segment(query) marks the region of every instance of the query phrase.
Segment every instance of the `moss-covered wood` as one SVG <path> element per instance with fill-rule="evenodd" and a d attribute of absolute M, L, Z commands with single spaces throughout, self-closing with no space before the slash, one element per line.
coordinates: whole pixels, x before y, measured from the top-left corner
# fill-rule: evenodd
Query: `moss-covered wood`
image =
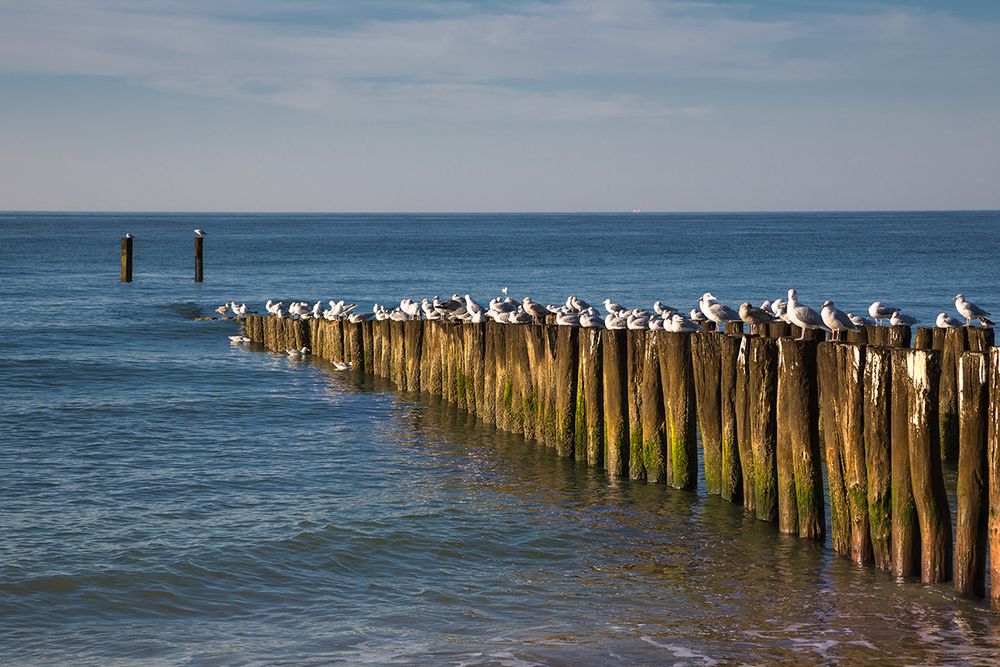
<path fill-rule="evenodd" d="M 646 345 L 646 332 L 629 330 L 626 333 L 627 385 L 628 429 L 629 439 L 629 478 L 635 480 L 645 480 L 646 476 L 642 429 L 643 425 L 642 415 L 644 356 Z"/>
<path fill-rule="evenodd" d="M 988 480 L 986 447 L 988 403 L 987 382 L 988 357 L 980 352 L 965 352 L 960 356 L 958 369 L 959 451 L 957 490 L 957 515 L 955 539 L 955 589 L 958 594 L 984 597 L 986 592 L 985 579 L 988 509 Z"/>
<path fill-rule="evenodd" d="M 841 399 L 840 394 L 838 351 L 838 344 L 827 342 L 819 345 L 817 349 L 817 366 L 820 422 L 827 472 L 828 493 L 830 506 L 830 529 L 832 545 L 835 552 L 844 555 L 850 555 L 850 518 L 845 483 L 844 466 L 841 442 L 841 430 L 838 424 L 837 406 Z"/>
<path fill-rule="evenodd" d="M 911 577 L 920 575 L 920 533 L 913 491 L 913 483 L 910 468 L 909 443 L 909 383 L 907 368 L 908 351 L 901 349 L 892 349 L 891 355 L 890 410 L 891 502 L 891 571 L 895 577 Z"/>
<path fill-rule="evenodd" d="M 721 412 L 721 341 L 723 334 L 701 332 L 692 339 L 693 374 L 695 389 L 699 432 L 702 449 L 706 492 L 712 494 L 720 494 L 721 462 L 721 437 L 722 433 Z"/>
<path fill-rule="evenodd" d="M 627 349 L 626 330 L 602 330 L 602 373 L 603 381 L 604 465 L 607 474 L 612 478 L 622 478 L 628 475 L 629 432 L 627 398 Z"/>
<path fill-rule="evenodd" d="M 891 543 L 892 526 L 891 519 L 891 483 L 892 477 L 890 449 L 891 431 L 891 349 L 886 347 L 868 347 L 865 352 L 863 391 L 864 444 L 868 494 L 867 498 L 868 516 L 872 553 L 876 568 L 890 571 L 892 558 Z"/>
<path fill-rule="evenodd" d="M 778 498 L 776 460 L 777 433 L 776 428 L 777 370 L 777 342 L 771 338 L 748 338 L 750 351 L 749 364 L 748 401 L 751 447 L 753 453 L 755 510 L 758 519 L 771 522 L 777 520 L 777 502 Z"/>
<path fill-rule="evenodd" d="M 988 506 L 988 537 L 990 561 L 989 566 L 990 586 L 989 584 L 990 606 L 995 611 L 1000 611 L 1000 399 L 1000 348 L 992 348 L 989 353 L 987 383 L 990 398 L 989 402 L 987 442 Z"/>
<path fill-rule="evenodd" d="M 695 387 L 692 357 L 692 344 L 695 334 L 687 333 L 657 332 L 659 351 L 659 371 L 662 390 L 666 446 L 667 483 L 678 489 L 695 490 L 698 481 L 697 429 Z"/>
<path fill-rule="evenodd" d="M 736 398 L 737 361 L 744 336 L 726 336 L 720 342 L 720 414 L 721 418 L 720 441 L 720 479 L 719 490 L 722 498 L 731 502 L 738 503 L 742 502 L 743 492 L 742 469 L 738 439 L 741 430 L 738 426 Z"/>
<path fill-rule="evenodd" d="M 742 478 L 742 496 L 744 508 L 748 511 L 755 512 L 756 505 L 754 493 L 755 484 L 754 463 L 750 432 L 749 370 L 750 350 L 750 338 L 745 336 L 740 339 L 740 344 L 736 359 L 736 364 L 734 373 L 735 383 L 735 409 L 737 438 Z"/>
<path fill-rule="evenodd" d="M 583 328 L 579 330 L 578 345 L 578 363 L 576 405 L 574 439 L 574 456 L 577 461 L 584 461 L 591 467 L 603 467 L 603 441 L 604 435 L 601 330 L 594 328 Z"/>
<path fill-rule="evenodd" d="M 570 458 L 574 456 L 576 399 L 578 387 L 577 372 L 578 368 L 579 328 L 558 325 L 554 370 L 554 403 L 555 449 L 558 456 Z"/>
<path fill-rule="evenodd" d="M 953 462 L 958 460 L 958 397 L 957 374 L 958 359 L 967 348 L 966 327 L 946 329 L 940 364 L 941 368 L 938 398 L 939 402 L 938 409 L 940 453 L 944 460 Z"/>
<path fill-rule="evenodd" d="M 921 579 L 926 583 L 935 583 L 949 580 L 952 575 L 952 546 L 951 519 L 942 471 L 938 438 L 938 384 L 941 372 L 941 354 L 934 351 L 911 350 L 907 358 L 907 374 L 909 382 L 909 425 L 908 437 L 911 477 L 921 536 Z"/>

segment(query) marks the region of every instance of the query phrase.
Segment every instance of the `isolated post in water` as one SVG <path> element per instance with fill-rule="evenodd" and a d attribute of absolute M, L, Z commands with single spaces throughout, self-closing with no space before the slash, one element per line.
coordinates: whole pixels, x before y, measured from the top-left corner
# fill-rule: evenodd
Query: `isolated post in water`
<path fill-rule="evenodd" d="M 195 269 L 194 282 L 203 282 L 203 260 L 204 230 L 199 229 L 195 229 L 194 249 L 195 263 Z"/>
<path fill-rule="evenodd" d="M 131 234 L 126 234 L 121 240 L 121 261 L 120 278 L 121 282 L 132 282 L 133 266 L 133 238 Z"/>

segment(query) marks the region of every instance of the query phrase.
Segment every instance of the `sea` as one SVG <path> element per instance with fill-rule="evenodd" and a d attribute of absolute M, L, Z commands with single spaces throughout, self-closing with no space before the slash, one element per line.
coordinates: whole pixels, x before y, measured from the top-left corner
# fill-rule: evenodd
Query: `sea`
<path fill-rule="evenodd" d="M 246 214 L 0 213 L 0 665 L 628 665 L 770 663 L 994 664 L 1000 648 L 1000 618 L 980 601 L 956 597 L 949 586 L 902 581 L 834 555 L 830 547 L 789 537 L 718 497 L 651 485 L 614 480 L 433 400 L 308 358 L 302 361 L 229 343 L 239 323 L 194 319 L 233 299 L 262 311 L 265 300 L 348 300 L 365 310 L 404 299 L 468 293 L 482 302 L 502 292 L 557 304 L 571 294 L 599 305 L 606 297 L 629 307 L 662 302 L 688 310 L 706 290 L 731 306 L 784 296 L 791 287 L 814 309 L 830 298 L 843 310 L 860 313 L 878 299 L 931 324 L 938 312 L 953 313 L 956 292 L 1000 316 L 1000 212 L 964 212 L 641 214 Z M 120 237 L 134 234 L 134 282 L 119 282 Z M 205 281 L 194 283 L 192 229 L 205 229 Z"/>

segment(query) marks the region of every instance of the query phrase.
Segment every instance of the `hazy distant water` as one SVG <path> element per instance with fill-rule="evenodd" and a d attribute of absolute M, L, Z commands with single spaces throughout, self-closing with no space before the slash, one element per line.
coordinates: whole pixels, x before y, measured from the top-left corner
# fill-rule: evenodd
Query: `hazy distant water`
<path fill-rule="evenodd" d="M 563 300 L 569 291 L 596 302 L 607 296 L 628 304 L 662 300 L 688 309 L 705 289 L 729 303 L 773 297 L 793 285 L 812 306 L 833 297 L 843 309 L 859 310 L 878 297 L 929 321 L 958 290 L 1000 315 L 997 213 L 892 214 L 307 216 L 269 215 L 0 215 L 0 517 L 0 664 L 321 664 L 326 662 L 556 664 L 769 661 L 992 661 L 1000 648 L 999 623 L 979 604 L 953 598 L 948 586 L 925 587 L 852 566 L 826 548 L 783 537 L 721 500 L 638 484 L 609 484 L 602 474 L 559 460 L 522 439 L 495 431 L 444 406 L 311 363 L 230 348 L 231 323 L 193 322 L 189 316 L 232 298 L 260 305 L 267 297 L 370 301 L 467 291 L 484 300 L 505 286 L 543 301 Z M 118 284 L 118 238 L 127 230 L 136 235 L 135 283 Z M 205 284 L 193 284 L 191 228 L 207 228 Z"/>

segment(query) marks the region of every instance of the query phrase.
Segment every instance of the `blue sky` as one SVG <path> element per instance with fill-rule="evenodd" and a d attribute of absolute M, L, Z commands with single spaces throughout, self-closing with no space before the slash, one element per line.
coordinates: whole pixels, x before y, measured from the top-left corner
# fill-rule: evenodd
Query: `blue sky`
<path fill-rule="evenodd" d="M 643 0 L 552 0 L 320 2 L 316 0 L 0 0 L 0 209 L 90 210 L 531 211 L 612 210 L 771 210 L 1000 208 L 1000 2 L 860 2 L 655 2 Z"/>

